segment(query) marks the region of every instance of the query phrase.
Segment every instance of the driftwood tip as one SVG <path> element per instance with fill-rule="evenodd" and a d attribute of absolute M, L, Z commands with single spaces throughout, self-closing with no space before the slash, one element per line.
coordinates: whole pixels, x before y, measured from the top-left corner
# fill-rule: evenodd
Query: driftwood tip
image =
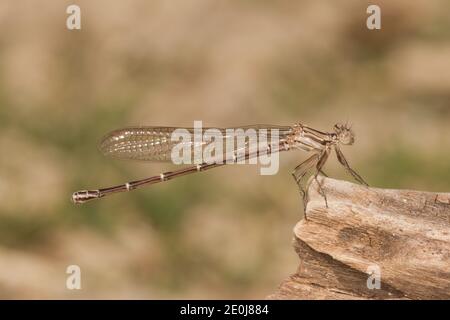
<path fill-rule="evenodd" d="M 296 273 L 283 282 L 277 292 L 268 298 L 275 299 L 450 299 L 450 194 L 418 191 L 373 188 L 348 182 L 322 177 L 317 178 L 327 198 L 327 207 L 316 180 L 312 180 L 308 187 L 307 220 L 303 219 L 294 227 L 294 247 L 300 259 L 300 264 Z"/>

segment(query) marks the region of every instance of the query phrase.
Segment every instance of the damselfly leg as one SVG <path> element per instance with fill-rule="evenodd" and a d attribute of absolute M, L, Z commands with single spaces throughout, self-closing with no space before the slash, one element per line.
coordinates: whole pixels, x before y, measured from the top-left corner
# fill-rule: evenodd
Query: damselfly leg
<path fill-rule="evenodd" d="M 319 192 L 321 194 L 324 199 L 326 207 L 328 208 L 328 203 L 326 195 L 323 189 L 321 184 L 318 180 L 317 178 L 318 174 L 319 174 L 328 158 L 330 152 L 330 148 L 328 147 L 319 155 L 319 160 L 316 165 L 316 171 L 314 175 L 314 178 L 318 186 Z"/>
<path fill-rule="evenodd" d="M 298 186 L 302 197 L 304 209 L 304 215 L 306 221 L 307 219 L 306 210 L 307 200 L 308 202 L 307 191 L 307 185 L 305 189 L 302 184 L 304 179 L 304 178 L 308 172 L 309 171 L 316 166 L 319 160 L 319 156 L 318 154 L 314 154 L 306 160 L 300 164 L 293 170 L 292 175 Z"/>
<path fill-rule="evenodd" d="M 361 184 L 368 186 L 368 185 L 361 176 L 352 169 L 349 165 L 345 157 L 342 152 L 337 145 L 336 147 L 335 145 L 335 150 L 338 160 L 351 175 Z"/>

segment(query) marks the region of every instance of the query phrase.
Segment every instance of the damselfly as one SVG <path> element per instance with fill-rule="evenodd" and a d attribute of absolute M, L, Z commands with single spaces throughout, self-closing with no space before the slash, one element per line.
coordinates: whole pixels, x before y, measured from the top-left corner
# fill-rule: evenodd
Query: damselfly
<path fill-rule="evenodd" d="M 251 129 L 260 132 L 265 131 L 268 135 L 275 129 L 279 135 L 276 143 L 268 143 L 262 151 L 260 146 L 252 146 L 253 141 L 248 141 L 240 148 L 233 149 L 231 153 L 226 154 L 224 161 L 215 163 L 205 162 L 174 171 L 166 172 L 148 178 L 132 181 L 115 186 L 93 190 L 84 190 L 75 192 L 72 196 L 73 203 L 83 203 L 87 201 L 104 197 L 110 194 L 129 191 L 189 174 L 202 171 L 232 163 L 257 157 L 262 153 L 272 153 L 296 149 L 311 152 L 311 156 L 295 168 L 292 174 L 300 189 L 303 199 L 306 205 L 306 192 L 301 182 L 312 169 L 315 180 L 320 172 L 325 175 L 322 170 L 332 150 L 336 153 L 338 160 L 351 175 L 361 184 L 368 185 L 350 166 L 340 149 L 340 145 L 352 145 L 354 141 L 354 133 L 348 125 L 338 124 L 334 125 L 334 132 L 323 132 L 312 128 L 306 125 L 298 123 L 292 126 L 257 125 L 241 127 L 245 130 Z M 134 127 L 116 130 L 106 135 L 101 142 L 99 146 L 100 151 L 105 155 L 117 158 L 151 161 L 171 161 L 172 149 L 175 145 L 181 143 L 170 139 L 174 131 L 181 128 L 173 127 Z M 221 132 L 223 139 L 227 138 L 227 129 L 215 129 Z M 326 196 L 318 183 L 320 193 L 324 198 L 327 206 Z M 194 135 L 194 128 L 183 128 L 189 133 Z M 201 148 L 207 148 L 208 142 L 201 142 Z M 203 133 L 212 128 L 202 128 Z M 193 164 L 197 160 L 194 155 Z M 195 142 L 185 142 L 191 145 Z"/>

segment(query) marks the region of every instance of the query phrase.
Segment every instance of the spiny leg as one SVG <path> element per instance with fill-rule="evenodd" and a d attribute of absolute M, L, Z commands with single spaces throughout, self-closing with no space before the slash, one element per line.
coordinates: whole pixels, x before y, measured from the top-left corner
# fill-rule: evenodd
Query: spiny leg
<path fill-rule="evenodd" d="M 361 184 L 368 186 L 368 185 L 359 174 L 354 171 L 349 165 L 344 155 L 340 149 L 339 150 L 338 146 L 335 146 L 335 150 L 338 160 L 351 175 Z"/>
<path fill-rule="evenodd" d="M 307 191 L 303 188 L 301 179 L 302 180 L 309 170 L 316 165 L 319 159 L 319 154 L 315 154 L 310 157 L 300 164 L 293 170 L 292 175 L 298 186 L 300 190 L 302 197 L 304 208 L 304 215 L 306 221 L 307 219 L 306 211 L 307 197 Z"/>
<path fill-rule="evenodd" d="M 321 169 L 319 172 L 319 173 L 328 178 L 330 176 L 328 175 Z"/>
<path fill-rule="evenodd" d="M 318 180 L 317 177 L 320 172 L 322 172 L 322 169 L 324 165 L 328 158 L 330 151 L 328 147 L 320 154 L 319 159 L 316 165 L 316 171 L 314 175 L 314 179 L 316 182 L 318 186 L 319 192 L 324 199 L 326 207 L 328 208 L 328 203 L 326 195 L 323 189 L 321 184 Z"/>
<path fill-rule="evenodd" d="M 317 171 L 314 175 L 314 179 L 316 182 L 318 186 L 318 190 L 320 195 L 324 198 L 326 208 L 328 208 L 328 203 L 327 198 L 322 186 L 317 178 L 319 171 Z"/>

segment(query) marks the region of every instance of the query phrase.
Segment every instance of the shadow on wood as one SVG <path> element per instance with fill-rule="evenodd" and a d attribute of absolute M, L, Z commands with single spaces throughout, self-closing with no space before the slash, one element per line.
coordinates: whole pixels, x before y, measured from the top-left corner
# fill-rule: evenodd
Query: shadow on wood
<path fill-rule="evenodd" d="M 294 247 L 300 258 L 300 264 L 296 273 L 283 282 L 275 293 L 267 298 L 272 299 L 450 299 L 450 193 L 438 193 L 402 190 L 376 189 L 320 176 L 319 180 L 328 198 L 328 209 L 318 190 L 318 184 L 313 180 L 308 188 L 309 200 L 307 204 L 307 220 L 303 219 L 294 228 Z M 377 290 L 377 279 L 380 286 Z"/>

